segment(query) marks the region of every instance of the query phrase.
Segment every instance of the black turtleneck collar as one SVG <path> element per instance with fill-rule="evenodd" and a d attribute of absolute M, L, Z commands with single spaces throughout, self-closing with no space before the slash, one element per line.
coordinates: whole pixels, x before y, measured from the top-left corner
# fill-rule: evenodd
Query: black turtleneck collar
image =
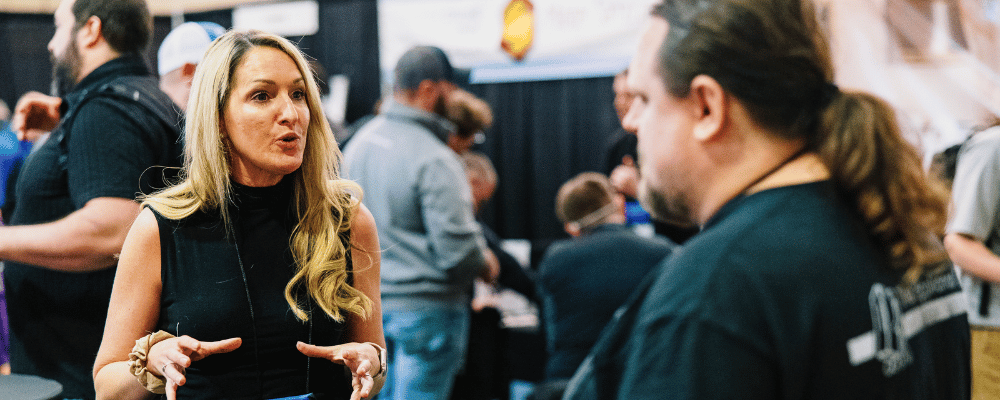
<path fill-rule="evenodd" d="M 239 208 L 248 208 L 252 209 L 263 208 L 275 208 L 280 209 L 287 207 L 292 196 L 293 188 L 293 179 L 290 175 L 286 175 L 280 182 L 273 186 L 261 187 L 253 187 L 240 184 L 232 180 L 233 195 L 233 203 Z"/>

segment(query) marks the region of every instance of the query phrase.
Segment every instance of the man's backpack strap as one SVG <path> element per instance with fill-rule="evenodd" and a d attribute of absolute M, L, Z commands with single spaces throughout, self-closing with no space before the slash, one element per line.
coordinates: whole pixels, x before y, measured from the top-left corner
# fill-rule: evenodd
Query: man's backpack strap
<path fill-rule="evenodd" d="M 166 96 L 157 88 L 156 79 L 150 75 L 136 79 L 116 79 L 93 90 L 85 89 L 77 94 L 81 99 L 68 109 L 61 121 L 58 136 L 49 140 L 57 140 L 60 149 L 59 164 L 61 170 L 66 171 L 68 167 L 68 135 L 78 111 L 89 101 L 100 97 L 113 98 L 123 102 L 137 104 L 148 111 L 158 119 L 164 126 L 172 129 L 176 132 L 180 131 L 179 125 L 181 118 L 177 109 L 173 107 L 173 102 L 154 101 L 157 97 Z M 142 80 L 148 80 L 153 81 L 142 84 Z"/>

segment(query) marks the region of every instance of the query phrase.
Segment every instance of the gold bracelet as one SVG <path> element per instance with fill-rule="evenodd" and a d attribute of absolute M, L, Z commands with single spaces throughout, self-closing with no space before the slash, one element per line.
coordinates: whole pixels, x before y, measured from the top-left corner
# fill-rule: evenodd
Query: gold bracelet
<path fill-rule="evenodd" d="M 136 377 L 139 383 L 149 391 L 156 394 L 165 394 L 165 381 L 163 377 L 157 376 L 148 370 L 146 364 L 149 351 L 158 342 L 175 337 L 175 336 L 167 332 L 161 330 L 137 339 L 134 347 L 129 355 L 129 359 L 128 363 L 130 372 Z"/>

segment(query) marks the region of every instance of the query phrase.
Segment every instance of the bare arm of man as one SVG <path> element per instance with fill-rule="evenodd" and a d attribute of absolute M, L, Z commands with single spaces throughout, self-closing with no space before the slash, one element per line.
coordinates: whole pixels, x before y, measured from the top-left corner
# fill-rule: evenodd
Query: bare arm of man
<path fill-rule="evenodd" d="M 132 200 L 122 198 L 103 197 L 90 200 L 80 209 L 59 220 L 38 225 L 8 226 L 0 228 L 0 259 L 68 272 L 86 272 L 104 269 L 115 265 L 129 228 L 139 211 L 139 204 Z"/>
<path fill-rule="evenodd" d="M 958 233 L 950 233 L 945 236 L 944 242 L 946 250 L 953 262 L 963 270 L 984 280 L 992 282 L 1000 282 L 1000 258 L 995 254 L 980 241 L 970 236 Z"/>

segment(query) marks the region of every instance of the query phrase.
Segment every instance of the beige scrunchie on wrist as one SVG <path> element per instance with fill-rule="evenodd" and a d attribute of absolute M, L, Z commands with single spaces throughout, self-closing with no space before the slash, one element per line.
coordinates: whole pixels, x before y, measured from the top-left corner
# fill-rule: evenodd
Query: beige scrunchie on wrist
<path fill-rule="evenodd" d="M 136 377 L 139 383 L 149 391 L 156 394 L 165 394 L 165 380 L 161 377 L 152 374 L 147 368 L 146 362 L 149 351 L 155 344 L 161 341 L 176 337 L 168 332 L 160 331 L 150 334 L 138 339 L 130 354 L 128 363 L 130 372 Z"/>

